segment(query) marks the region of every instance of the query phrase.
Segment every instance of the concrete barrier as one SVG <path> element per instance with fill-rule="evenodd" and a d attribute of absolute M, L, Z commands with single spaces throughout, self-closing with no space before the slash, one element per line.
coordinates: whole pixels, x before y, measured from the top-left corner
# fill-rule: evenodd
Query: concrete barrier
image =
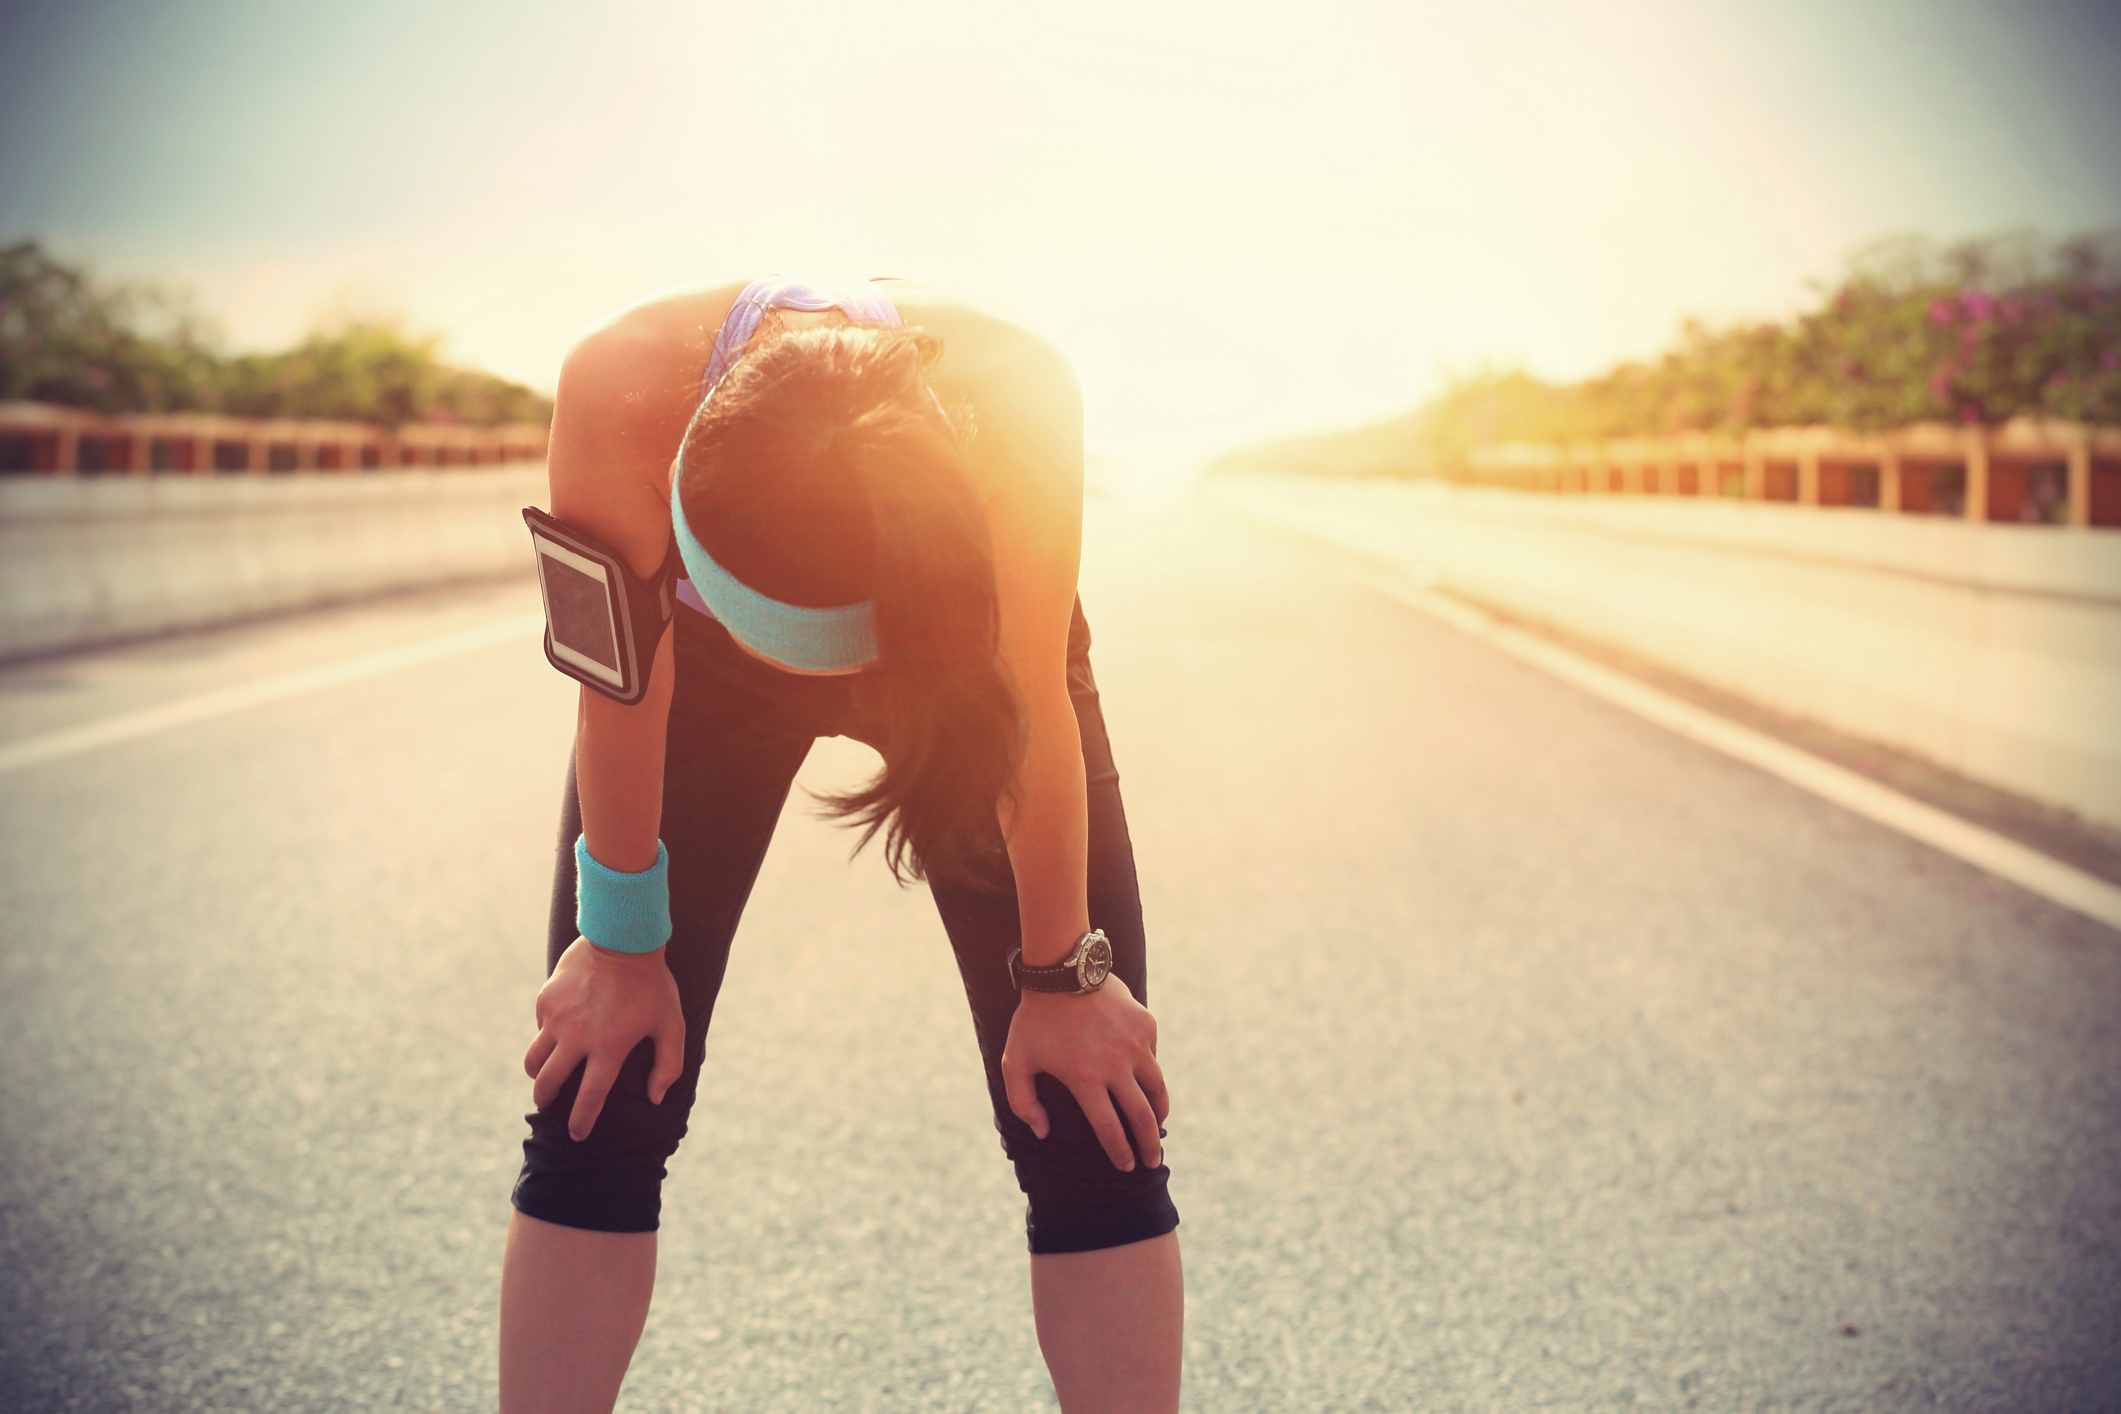
<path fill-rule="evenodd" d="M 1212 477 L 1196 493 L 1206 504 L 1272 528 L 1289 531 L 1622 650 L 1762 703 L 1919 754 L 1968 776 L 2074 810 L 2097 823 L 2121 826 L 2121 535 L 2108 531 L 1996 524 L 1762 503 L 1641 496 L 1587 497 L 1389 480 L 1356 481 L 1256 474 Z"/>
<path fill-rule="evenodd" d="M 0 481 L 0 660 L 210 625 L 399 589 L 530 571 L 531 561 L 519 508 L 547 501 L 545 467 L 535 461 L 484 468 L 247 476 L 8 477 Z"/>

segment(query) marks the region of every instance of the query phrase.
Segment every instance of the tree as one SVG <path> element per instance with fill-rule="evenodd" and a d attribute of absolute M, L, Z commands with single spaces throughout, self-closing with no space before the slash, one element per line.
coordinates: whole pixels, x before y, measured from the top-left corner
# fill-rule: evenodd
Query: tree
<path fill-rule="evenodd" d="M 55 261 L 33 240 L 0 249 L 0 397 L 44 401 L 114 413 L 198 410 L 256 417 L 317 418 L 396 426 L 427 420 L 489 426 L 504 422 L 550 422 L 550 402 L 530 389 L 483 372 L 453 368 L 439 359 L 437 337 L 410 333 L 389 320 L 349 316 L 315 329 L 291 351 L 221 356 L 209 328 L 186 304 L 147 286 L 98 287 L 83 270 Z"/>
<path fill-rule="evenodd" d="M 98 289 L 83 271 L 51 259 L 35 241 L 0 247 L 0 398 L 46 401 L 110 412 L 170 410 L 212 405 L 216 390 L 217 362 L 209 346 L 210 333 L 189 307 L 151 288 L 132 286 Z"/>
<path fill-rule="evenodd" d="M 1916 237 L 1893 238 L 1856 252 L 1837 286 L 1822 290 L 1817 305 L 1787 322 L 1713 329 L 1690 319 L 1673 347 L 1653 363 L 1626 363 L 1572 385 L 1554 385 L 1517 370 L 1484 372 L 1456 382 L 1411 414 L 1385 423 L 1233 454 L 1217 465 L 1305 467 L 1327 474 L 1456 475 L 1473 445 L 1512 441 L 1550 442 L 1814 424 L 1871 432 L 1927 420 L 1994 425 L 2023 414 L 2121 425 L 2121 232 L 2091 234 L 2052 244 L 2022 231 L 1940 247 Z"/>

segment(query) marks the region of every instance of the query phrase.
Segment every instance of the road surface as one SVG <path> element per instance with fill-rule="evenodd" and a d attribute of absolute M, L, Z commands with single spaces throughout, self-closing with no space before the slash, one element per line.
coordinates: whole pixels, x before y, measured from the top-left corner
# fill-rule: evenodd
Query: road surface
<path fill-rule="evenodd" d="M 1541 676 L 1250 531 L 1178 507 L 1094 505 L 1083 585 L 1145 885 L 1189 1288 L 1187 1408 L 1198 1411 L 1503 1410 L 2102 1411 L 2121 1405 L 2121 936 Z M 477 1410 L 492 1405 L 494 1288 L 515 1158 L 571 688 L 520 638 L 158 730 L 0 774 L 7 924 L 0 960 L 0 1407 L 12 1410 Z M 951 958 L 922 891 L 900 891 L 795 799 L 739 936 L 691 1134 L 667 1189 L 661 1287 L 621 1408 L 638 1411 L 966 1411 L 1052 1408 L 1024 1300 L 1020 1197 L 994 1138 Z M 0 745 L 521 616 L 534 591 L 514 585 L 436 593 L 0 672 Z M 862 749 L 826 742 L 805 770 L 813 786 L 863 770 Z"/>

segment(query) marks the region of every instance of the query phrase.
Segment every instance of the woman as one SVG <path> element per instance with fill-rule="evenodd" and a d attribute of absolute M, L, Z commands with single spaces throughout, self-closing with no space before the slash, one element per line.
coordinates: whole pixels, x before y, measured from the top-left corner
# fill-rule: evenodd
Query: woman
<path fill-rule="evenodd" d="M 649 1308 L 662 1166 L 682 1135 L 732 934 L 797 767 L 817 734 L 850 734 L 879 748 L 884 770 L 867 788 L 827 802 L 883 847 L 894 873 L 928 880 L 960 964 L 1003 1142 L 1027 1196 L 1033 1307 L 1041 1346 L 1067 1414 L 1177 1408 L 1183 1288 L 1159 1124 L 1169 1110 L 1145 996 L 1145 958 L 1132 859 L 1075 594 L 1082 494 L 1080 396 L 1066 359 L 1014 319 L 914 283 L 779 277 L 684 290 L 625 309 L 585 336 L 563 366 L 551 438 L 552 514 L 647 583 L 682 565 L 674 617 L 632 706 L 584 688 L 563 824 L 548 981 L 537 997 L 538 1035 L 525 1058 L 536 1101 L 502 1275 L 501 1402 L 504 1411 L 610 1409 Z"/>

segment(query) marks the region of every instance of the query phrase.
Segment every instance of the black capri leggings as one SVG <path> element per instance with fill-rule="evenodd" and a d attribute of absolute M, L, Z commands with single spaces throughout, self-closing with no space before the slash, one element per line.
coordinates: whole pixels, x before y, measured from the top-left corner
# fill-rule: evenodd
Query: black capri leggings
<path fill-rule="evenodd" d="M 739 919 L 796 773 L 816 737 L 842 734 L 876 745 L 875 722 L 863 719 L 850 678 L 788 674 L 749 656 L 706 616 L 681 608 L 674 630 L 678 678 L 669 722 L 661 836 L 668 853 L 673 935 L 665 956 L 678 984 L 686 1025 L 684 1072 L 657 1106 L 645 1096 L 654 1047 L 645 1040 L 628 1056 L 589 1138 L 576 1144 L 565 1127 L 583 1073 L 579 1067 L 550 1106 L 532 1113 L 513 1204 L 528 1216 L 571 1227 L 612 1232 L 652 1231 L 658 1226 L 661 1184 L 696 1095 L 707 1029 Z M 1147 1168 L 1137 1148 L 1134 1172 L 1116 1169 L 1067 1087 L 1045 1074 L 1035 1080 L 1051 1129 L 1042 1141 L 1008 1107 L 999 1065 L 1017 999 L 1005 962 L 1020 940 L 1014 887 L 991 893 L 935 881 L 931 887 L 963 979 L 998 1131 L 1027 1199 L 1027 1233 L 1034 1254 L 1096 1250 L 1161 1236 L 1179 1223 L 1167 1191 L 1168 1167 Z M 1088 785 L 1090 917 L 1112 940 L 1115 974 L 1146 1004 L 1145 942 L 1134 863 L 1114 767 L 1088 657 L 1089 633 L 1077 604 L 1069 638 L 1068 678 L 1084 752 Z M 548 973 L 576 936 L 574 842 L 581 829 L 579 804 L 571 762 L 561 822 L 548 945 Z"/>

